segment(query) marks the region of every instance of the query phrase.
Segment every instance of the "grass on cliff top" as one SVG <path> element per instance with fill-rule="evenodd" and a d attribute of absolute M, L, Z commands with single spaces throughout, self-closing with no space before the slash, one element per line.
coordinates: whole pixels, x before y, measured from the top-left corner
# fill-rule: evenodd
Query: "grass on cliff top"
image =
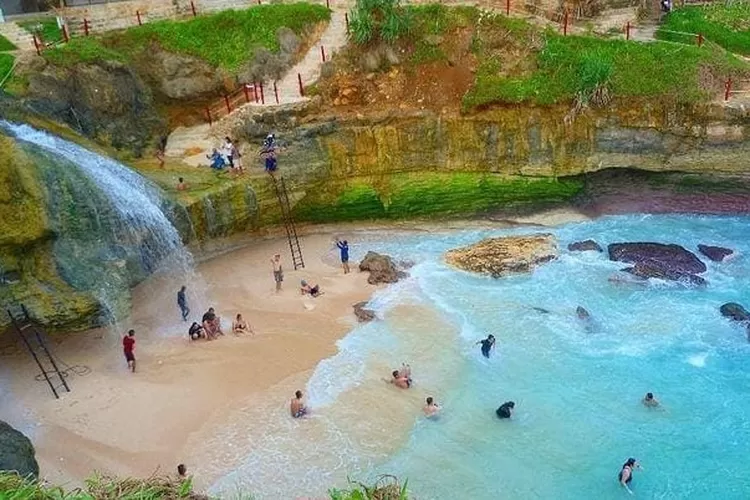
<path fill-rule="evenodd" d="M 126 61 L 147 51 L 152 43 L 156 43 L 168 51 L 197 57 L 215 66 L 231 71 L 236 71 L 253 56 L 255 50 L 262 47 L 274 52 L 279 52 L 279 42 L 276 35 L 279 28 L 287 27 L 299 35 L 316 24 L 330 19 L 330 11 L 322 6 L 303 3 L 288 4 L 266 4 L 242 10 L 229 10 L 207 15 L 203 15 L 184 21 L 165 20 L 148 23 L 117 32 L 111 32 L 98 37 L 77 37 L 64 46 L 45 51 L 44 57 L 55 64 L 66 65 L 102 59 Z"/>
<path fill-rule="evenodd" d="M 6 38 L 4 36 L 0 35 L 0 52 L 4 52 L 8 51 L 15 50 L 18 48 L 15 45 Z"/>
<path fill-rule="evenodd" d="M 4 80 L 11 70 L 13 66 L 15 59 L 13 55 L 4 53 L 0 53 L 0 82 Z"/>
<path fill-rule="evenodd" d="M 19 26 L 20 26 L 30 33 L 35 33 L 40 28 L 42 41 L 46 44 L 59 42 L 63 40 L 63 35 L 62 31 L 58 26 L 56 17 L 48 16 L 44 17 L 18 22 Z"/>
<path fill-rule="evenodd" d="M 750 2 L 742 1 L 737 1 L 727 5 L 723 2 L 702 6 L 690 6 L 676 9 L 668 15 L 655 36 L 661 39 L 684 43 L 695 43 L 693 35 L 686 35 L 682 33 L 702 34 L 709 42 L 713 42 L 732 52 L 745 55 L 750 54 Z"/>
<path fill-rule="evenodd" d="M 475 52 L 479 61 L 474 84 L 463 98 L 464 109 L 476 108 L 495 103 L 525 103 L 548 105 L 572 100 L 577 94 L 589 92 L 599 85 L 605 85 L 614 98 L 667 98 L 681 102 L 695 102 L 709 100 L 716 91 L 715 86 L 702 81 L 707 74 L 722 82 L 727 76 L 747 73 L 750 65 L 716 47 L 663 43 L 644 43 L 579 36 L 563 36 L 549 31 L 540 33 L 520 20 L 512 20 L 515 26 L 503 28 L 507 31 L 515 30 L 515 37 L 529 40 L 528 46 L 538 45 L 538 49 L 531 51 L 531 63 L 510 68 L 506 68 L 506 60 L 483 46 L 481 37 L 475 40 Z"/>

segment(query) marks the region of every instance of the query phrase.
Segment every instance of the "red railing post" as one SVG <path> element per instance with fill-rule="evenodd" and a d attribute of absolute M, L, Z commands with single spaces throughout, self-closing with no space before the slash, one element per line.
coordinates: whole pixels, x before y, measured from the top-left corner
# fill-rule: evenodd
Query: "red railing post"
<path fill-rule="evenodd" d="M 37 36 L 35 33 L 33 36 L 33 41 L 36 51 L 38 55 L 41 55 L 41 49 L 40 44 L 37 38 Z"/>
<path fill-rule="evenodd" d="M 322 44 L 320 48 L 321 50 L 321 54 L 322 62 L 325 63 L 326 61 L 326 57 L 325 50 L 323 45 Z"/>
<path fill-rule="evenodd" d="M 70 39 L 69 36 L 66 24 L 62 24 L 62 28 L 61 29 L 63 36 L 64 41 L 67 43 L 68 43 Z"/>
<path fill-rule="evenodd" d="M 257 103 L 259 102 L 258 87 L 257 82 L 253 82 L 253 88 L 254 98 L 254 102 Z"/>
<path fill-rule="evenodd" d="M 142 21 L 141 17 L 140 12 L 138 9 L 136 12 L 137 17 L 137 21 L 139 26 L 142 25 Z"/>
<path fill-rule="evenodd" d="M 510 10 L 511 2 L 510 0 L 506 0 L 506 16 L 509 16 L 510 14 Z"/>
<path fill-rule="evenodd" d="M 730 96 L 731 90 L 732 82 L 731 78 L 728 78 L 725 83 L 725 92 L 724 101 L 728 101 Z"/>
<path fill-rule="evenodd" d="M 263 83 L 261 80 L 260 85 L 260 90 L 261 104 L 265 104 Z"/>
<path fill-rule="evenodd" d="M 257 4 L 260 5 L 261 5 L 261 0 L 257 0 Z"/>
<path fill-rule="evenodd" d="M 194 17 L 198 16 L 197 15 L 196 8 L 193 0 L 191 0 L 190 4 L 191 6 L 191 10 Z"/>
<path fill-rule="evenodd" d="M 330 5 L 329 0 L 326 0 L 326 8 L 330 9 Z"/>
<path fill-rule="evenodd" d="M 212 121 L 211 112 L 209 107 L 206 107 L 205 109 L 208 122 L 210 126 L 212 125 Z"/>
<path fill-rule="evenodd" d="M 279 104 L 279 96 L 276 81 L 274 81 L 273 86 L 276 104 Z"/>
<path fill-rule="evenodd" d="M 630 37 L 631 25 L 629 20 L 626 25 L 626 40 L 630 40 Z"/>
<path fill-rule="evenodd" d="M 230 101 L 228 95 L 225 94 L 224 97 L 225 104 L 227 109 L 227 114 L 231 113 L 231 108 Z"/>
<path fill-rule="evenodd" d="M 304 97 L 304 89 L 302 81 L 301 75 L 302 74 L 298 73 L 298 80 L 300 96 L 303 97 Z"/>
<path fill-rule="evenodd" d="M 698 47 L 701 47 L 703 45 L 704 39 L 703 35 L 700 32 L 697 36 L 697 43 Z"/>
<path fill-rule="evenodd" d="M 89 26 L 88 21 L 85 17 L 84 20 L 84 30 L 85 36 L 89 36 Z"/>
<path fill-rule="evenodd" d="M 568 19 L 569 21 L 568 12 L 567 9 L 564 14 L 563 33 L 565 37 L 567 35 L 568 27 Z"/>
<path fill-rule="evenodd" d="M 349 34 L 349 22 L 348 13 L 345 13 L 345 17 L 346 29 L 347 34 Z"/>
<path fill-rule="evenodd" d="M 244 84 L 243 86 L 243 90 L 246 102 L 247 103 L 251 102 L 250 101 L 249 96 L 248 84 Z"/>

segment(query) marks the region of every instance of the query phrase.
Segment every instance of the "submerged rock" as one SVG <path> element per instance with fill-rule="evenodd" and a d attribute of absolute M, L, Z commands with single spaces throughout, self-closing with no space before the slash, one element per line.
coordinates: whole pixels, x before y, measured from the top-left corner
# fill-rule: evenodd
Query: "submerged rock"
<path fill-rule="evenodd" d="M 629 273 L 640 278 L 648 279 L 653 278 L 671 281 L 677 281 L 688 285 L 697 286 L 706 286 L 706 280 L 699 276 L 668 269 L 664 269 L 644 263 L 636 263 L 634 266 L 622 269 L 622 271 Z"/>
<path fill-rule="evenodd" d="M 722 247 L 699 244 L 698 247 L 699 252 L 707 257 L 712 261 L 718 262 L 722 262 L 726 257 L 733 254 L 735 252 L 733 250 Z"/>
<path fill-rule="evenodd" d="M 546 234 L 492 238 L 485 239 L 473 245 L 448 251 L 445 256 L 447 262 L 451 265 L 463 270 L 492 276 L 496 278 L 515 273 L 531 272 L 536 266 L 556 258 L 558 253 L 555 239 L 552 234 Z"/>
<path fill-rule="evenodd" d="M 602 247 L 594 240 L 589 239 L 587 240 L 571 243 L 567 246 L 569 251 L 592 251 L 603 252 Z"/>
<path fill-rule="evenodd" d="M 750 322 L 750 313 L 741 305 L 737 303 L 724 303 L 720 308 L 720 313 L 725 317 L 735 321 L 744 322 Z"/>
<path fill-rule="evenodd" d="M 398 270 L 393 260 L 390 256 L 379 254 L 369 250 L 364 259 L 360 262 L 359 267 L 360 271 L 369 271 L 368 283 L 372 284 L 387 283 L 394 283 L 407 276 L 405 272 Z"/>
<path fill-rule="evenodd" d="M 367 309 L 368 301 L 363 301 L 353 305 L 354 313 L 360 323 L 368 322 L 374 320 L 376 317 L 375 312 L 370 309 Z"/>
<path fill-rule="evenodd" d="M 644 278 L 656 278 L 674 281 L 680 281 L 694 285 L 704 285 L 707 281 L 696 274 L 706 272 L 706 266 L 695 254 L 676 244 L 666 244 L 647 242 L 640 242 L 636 243 L 617 243 L 608 245 L 609 260 L 632 263 L 636 265 L 622 270 L 626 272 Z"/>
<path fill-rule="evenodd" d="M 35 450 L 30 440 L 23 434 L 15 429 L 5 422 L 0 421 L 0 471 L 14 471 L 23 477 L 31 476 L 35 478 L 38 476 L 39 470 L 38 464 L 35 458 Z"/>

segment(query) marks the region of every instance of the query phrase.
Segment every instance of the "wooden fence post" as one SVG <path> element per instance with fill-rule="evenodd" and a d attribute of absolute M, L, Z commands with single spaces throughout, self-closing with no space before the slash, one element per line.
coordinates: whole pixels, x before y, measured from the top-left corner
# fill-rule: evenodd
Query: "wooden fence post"
<path fill-rule="evenodd" d="M 243 84 L 243 90 L 246 102 L 247 103 L 251 102 L 250 101 L 249 96 L 248 84 Z"/>
<path fill-rule="evenodd" d="M 139 26 L 142 25 L 142 21 L 141 17 L 140 12 L 138 9 L 136 12 L 137 17 L 137 21 Z"/>
<path fill-rule="evenodd" d="M 41 55 L 41 48 L 36 34 L 33 34 L 33 41 L 36 51 L 38 55 Z"/>
<path fill-rule="evenodd" d="M 321 45 L 320 50 L 321 50 L 321 54 L 322 62 L 325 63 L 326 61 L 326 57 L 325 50 L 323 45 Z"/>
<path fill-rule="evenodd" d="M 626 40 L 630 40 L 630 37 L 631 25 L 629 20 L 626 25 Z"/>
<path fill-rule="evenodd" d="M 212 124 L 212 119 L 210 109 L 211 108 L 207 107 L 205 109 L 209 125 L 210 127 Z"/>
<path fill-rule="evenodd" d="M 261 80 L 260 85 L 260 90 L 261 104 L 265 104 L 263 83 Z"/>
<path fill-rule="evenodd" d="M 731 92 L 732 82 L 731 77 L 726 80 L 725 85 L 725 93 L 724 100 L 727 101 L 729 100 Z"/>
<path fill-rule="evenodd" d="M 279 104 L 279 97 L 278 93 L 277 84 L 275 80 L 273 84 L 276 104 Z"/>
<path fill-rule="evenodd" d="M 67 26 L 66 24 L 62 24 L 61 30 L 62 32 L 64 41 L 67 43 L 70 41 L 70 38 L 68 33 Z"/>
<path fill-rule="evenodd" d="M 85 36 L 89 36 L 89 26 L 88 21 L 85 17 L 84 20 L 84 30 Z"/>
<path fill-rule="evenodd" d="M 510 14 L 510 0 L 506 0 L 506 16 L 509 16 Z"/>
<path fill-rule="evenodd" d="M 193 0 L 191 0 L 190 4 L 191 6 L 191 10 L 194 17 L 198 16 L 197 15 L 197 13 L 195 5 Z"/>
<path fill-rule="evenodd" d="M 565 36 L 567 35 L 568 27 L 568 21 L 569 19 L 567 10 L 565 10 L 564 16 L 563 31 L 563 35 Z"/>
<path fill-rule="evenodd" d="M 302 74 L 298 73 L 298 80 L 300 96 L 303 97 L 304 97 L 304 89 L 302 81 L 301 75 Z"/>
<path fill-rule="evenodd" d="M 231 112 L 231 108 L 230 101 L 228 95 L 225 94 L 224 97 L 225 104 L 227 109 L 227 113 L 230 114 Z"/>

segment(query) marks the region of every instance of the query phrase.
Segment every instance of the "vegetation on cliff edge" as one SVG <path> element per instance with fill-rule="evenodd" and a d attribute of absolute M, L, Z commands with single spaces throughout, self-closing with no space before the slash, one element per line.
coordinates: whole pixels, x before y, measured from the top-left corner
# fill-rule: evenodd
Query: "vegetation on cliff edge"
<path fill-rule="evenodd" d="M 700 6 L 689 6 L 677 9 L 667 15 L 664 22 L 656 33 L 658 38 L 684 43 L 695 43 L 695 34 L 702 34 L 709 42 L 713 42 L 732 52 L 745 55 L 750 54 L 750 3 L 745 1 L 723 2 Z"/>
<path fill-rule="evenodd" d="M 151 44 L 156 43 L 165 50 L 197 57 L 215 66 L 231 71 L 236 71 L 251 58 L 256 49 L 265 48 L 274 53 L 279 52 L 278 28 L 286 27 L 299 34 L 319 23 L 330 19 L 330 11 L 322 6 L 303 3 L 262 5 L 242 10 L 228 10 L 208 15 L 203 15 L 184 21 L 165 20 L 153 22 L 116 32 L 109 32 L 99 36 L 73 38 L 68 44 L 44 52 L 44 57 L 55 64 L 66 65 L 103 59 L 127 62 L 137 55 L 148 51 Z"/>

